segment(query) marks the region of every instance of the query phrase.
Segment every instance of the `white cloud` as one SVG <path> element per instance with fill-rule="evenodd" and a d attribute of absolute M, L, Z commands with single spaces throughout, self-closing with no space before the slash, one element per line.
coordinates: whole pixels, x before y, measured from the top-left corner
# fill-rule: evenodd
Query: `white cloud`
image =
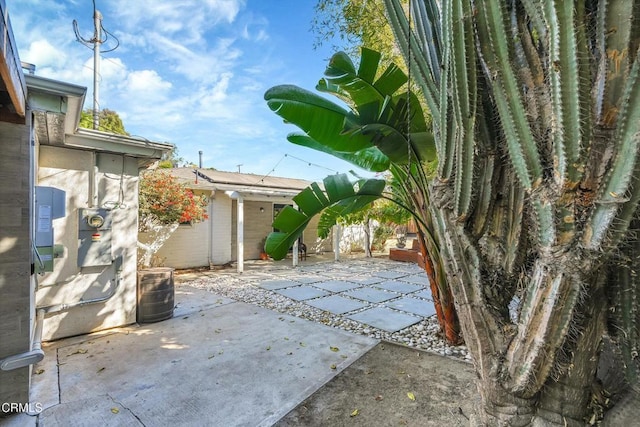
<path fill-rule="evenodd" d="M 233 46 L 233 40 L 224 38 L 218 39 L 214 45 L 207 51 L 198 51 L 189 49 L 188 47 L 175 42 L 171 39 L 160 34 L 155 34 L 154 38 L 159 48 L 162 58 L 168 60 L 172 70 L 184 76 L 193 81 L 207 82 L 215 81 L 221 73 L 226 72 L 232 69 L 235 61 L 241 56 L 241 51 Z"/>
<path fill-rule="evenodd" d="M 113 12 L 121 17 L 123 25 L 130 30 L 136 30 L 143 27 L 151 27 L 153 31 L 168 34 L 180 38 L 180 42 L 189 44 L 203 42 L 202 34 L 222 22 L 232 23 L 241 9 L 245 4 L 245 0 L 185 0 L 169 2 L 159 2 L 155 0 L 117 0 L 108 5 L 113 8 Z"/>
<path fill-rule="evenodd" d="M 129 74 L 125 83 L 125 91 L 135 96 L 142 94 L 153 94 L 154 97 L 165 98 L 167 97 L 167 92 L 171 89 L 172 85 L 171 83 L 163 80 L 155 70 L 141 70 L 139 71 L 134 71 Z"/>
<path fill-rule="evenodd" d="M 62 50 L 54 46 L 47 39 L 39 39 L 32 42 L 26 51 L 20 52 L 21 60 L 37 65 L 39 67 L 49 67 L 60 68 L 64 66 L 68 60 L 67 54 Z"/>
<path fill-rule="evenodd" d="M 233 73 L 224 73 L 220 75 L 219 80 L 207 91 L 206 95 L 202 98 L 200 104 L 206 106 L 207 104 L 223 102 L 227 98 L 227 92 L 231 78 L 233 77 Z"/>

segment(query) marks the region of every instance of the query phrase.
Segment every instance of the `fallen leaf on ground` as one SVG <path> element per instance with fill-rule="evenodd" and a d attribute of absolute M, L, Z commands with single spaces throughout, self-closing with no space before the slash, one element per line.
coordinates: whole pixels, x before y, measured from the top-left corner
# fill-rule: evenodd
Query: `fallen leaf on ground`
<path fill-rule="evenodd" d="M 414 401 L 416 400 L 415 396 L 412 392 L 408 392 L 407 395 L 410 400 Z"/>
<path fill-rule="evenodd" d="M 381 395 L 377 395 L 375 398 L 376 401 L 380 401 L 383 400 L 383 396 Z"/>
<path fill-rule="evenodd" d="M 351 412 L 350 417 L 354 417 L 358 415 L 359 414 L 359 410 L 357 409 L 355 409 L 355 410 Z"/>
<path fill-rule="evenodd" d="M 113 407 L 112 406 L 111 411 L 113 414 L 117 414 L 119 413 L 119 409 L 117 407 Z"/>
<path fill-rule="evenodd" d="M 266 349 L 268 351 L 270 351 L 271 347 L 272 346 L 267 346 Z"/>
<path fill-rule="evenodd" d="M 306 344 L 304 342 L 300 342 L 299 345 L 302 347 L 306 347 Z"/>
<path fill-rule="evenodd" d="M 100 367 L 102 368 L 98 369 L 97 373 L 99 373 L 105 370 L 107 368 L 103 367 Z"/>
<path fill-rule="evenodd" d="M 330 346 L 330 350 L 334 352 L 338 352 L 339 350 L 339 348 L 337 347 Z"/>
<path fill-rule="evenodd" d="M 69 354 L 67 355 L 69 356 L 77 354 L 85 354 L 89 351 L 88 350 L 79 348 L 81 349 L 76 350 L 76 351 Z"/>
<path fill-rule="evenodd" d="M 334 370 L 338 368 L 337 367 L 335 364 L 333 364 L 329 367 Z"/>
<path fill-rule="evenodd" d="M 43 369 L 39 369 L 34 372 L 36 373 L 34 374 L 39 375 L 45 372 L 45 370 Z"/>

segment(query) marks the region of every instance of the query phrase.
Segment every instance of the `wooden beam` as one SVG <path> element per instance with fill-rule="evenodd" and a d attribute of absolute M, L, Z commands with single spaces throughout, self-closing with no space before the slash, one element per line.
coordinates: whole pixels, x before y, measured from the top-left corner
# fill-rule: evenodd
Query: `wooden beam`
<path fill-rule="evenodd" d="M 2 52 L 0 56 L 0 77 L 4 83 L 17 115 L 21 117 L 25 117 L 26 111 L 26 85 L 21 65 L 11 27 L 7 8 L 4 0 L 0 0 L 0 12 L 2 15 L 0 22 L 0 45 Z"/>

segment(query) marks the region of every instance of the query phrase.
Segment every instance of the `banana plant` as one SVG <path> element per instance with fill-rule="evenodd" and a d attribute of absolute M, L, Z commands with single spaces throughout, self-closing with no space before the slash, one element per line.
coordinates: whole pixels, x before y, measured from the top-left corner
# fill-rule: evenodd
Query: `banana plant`
<path fill-rule="evenodd" d="M 640 280 L 636 273 L 638 240 L 637 225 L 640 195 L 640 8 L 637 1 L 519 0 L 410 0 L 409 10 L 403 0 L 384 0 L 389 20 L 405 61 L 432 114 L 439 170 L 426 190 L 443 266 L 457 305 L 465 341 L 475 360 L 483 409 L 479 415 L 484 425 L 584 425 L 585 421 L 598 421 L 593 403 L 608 400 L 596 391 L 609 374 L 624 372 L 628 381 L 608 385 L 638 390 L 639 300 Z M 621 356 L 608 373 L 598 371 L 604 335 L 611 338 Z"/>
<path fill-rule="evenodd" d="M 324 190 L 315 182 L 292 198 L 298 209 L 287 206 L 278 214 L 273 223 L 273 227 L 281 231 L 269 233 L 265 245 L 265 251 L 272 257 L 277 260 L 283 259 L 287 254 L 289 249 L 300 236 L 312 218 L 317 214 L 321 214 L 318 226 L 319 237 L 326 238 L 338 217 L 357 212 L 383 196 L 386 182 L 380 179 L 361 179 L 353 185 L 346 174 L 329 175 L 324 180 Z"/>
<path fill-rule="evenodd" d="M 428 194 L 424 192 L 428 178 L 424 167 L 436 160 L 435 140 L 428 127 L 422 107 L 417 97 L 406 89 L 407 75 L 394 63 L 379 71 L 380 53 L 363 47 L 360 63 L 357 69 L 349 57 L 341 51 L 332 56 L 324 76 L 316 88 L 318 92 L 335 96 L 348 106 L 348 109 L 320 95 L 295 86 L 287 85 L 273 87 L 264 94 L 269 107 L 286 121 L 299 127 L 303 131 L 290 134 L 287 139 L 293 143 L 334 155 L 366 170 L 377 172 L 389 170 L 403 186 L 402 197 L 388 197 L 411 212 L 419 226 L 418 238 L 425 261 L 425 269 L 430 281 L 437 315 L 443 333 L 450 343 L 457 344 L 461 341 L 459 325 L 452 297 L 439 261 L 439 243 L 431 232 L 430 213 L 422 207 L 428 203 Z M 362 207 L 358 202 L 374 195 L 360 192 L 372 188 L 368 182 L 359 183 L 357 192 L 345 179 L 340 178 L 340 188 L 344 193 L 335 192 L 336 184 L 332 177 L 325 181 L 326 198 L 317 183 L 296 196 L 306 206 L 299 212 L 292 209 L 284 210 L 274 223 L 274 227 L 285 232 L 271 234 L 267 240 L 266 251 L 276 259 L 285 256 L 291 243 L 299 236 L 311 217 L 326 209 L 321 218 L 321 225 L 333 226 L 338 215 L 350 213 L 351 205 L 347 210 L 340 197 L 347 197 L 347 204 L 355 203 L 356 208 Z"/>

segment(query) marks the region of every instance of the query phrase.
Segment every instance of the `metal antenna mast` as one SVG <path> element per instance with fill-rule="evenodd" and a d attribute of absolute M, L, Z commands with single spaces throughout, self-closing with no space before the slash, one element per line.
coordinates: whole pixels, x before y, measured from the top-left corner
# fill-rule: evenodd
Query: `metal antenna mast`
<path fill-rule="evenodd" d="M 94 4 L 94 36 L 93 41 L 94 47 L 93 51 L 94 53 L 94 65 L 93 88 L 93 129 L 96 130 L 99 128 L 99 87 L 100 59 L 100 46 L 102 43 L 101 35 L 102 19 L 102 15 L 95 7 L 95 2 Z"/>
<path fill-rule="evenodd" d="M 74 30 L 77 41 L 88 47 L 93 49 L 94 61 L 93 88 L 93 129 L 97 130 L 99 127 L 99 90 L 100 68 L 100 54 L 113 51 L 119 46 L 119 42 L 117 38 L 103 27 L 102 23 L 103 17 L 96 7 L 95 0 L 93 0 L 93 8 L 94 34 L 92 39 L 86 39 L 81 37 L 78 28 L 77 20 L 73 21 Z M 116 40 L 116 47 L 105 51 L 100 50 L 102 44 L 107 41 L 109 34 Z M 103 38 L 103 31 L 106 36 Z"/>

